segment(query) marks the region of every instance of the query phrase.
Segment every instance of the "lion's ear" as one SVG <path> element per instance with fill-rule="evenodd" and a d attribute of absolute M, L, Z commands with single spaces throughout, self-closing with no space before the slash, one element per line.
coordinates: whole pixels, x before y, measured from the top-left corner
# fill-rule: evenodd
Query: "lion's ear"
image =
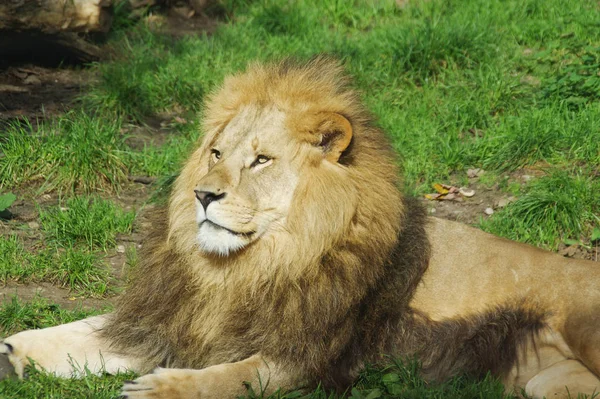
<path fill-rule="evenodd" d="M 341 155 L 349 146 L 353 135 L 353 130 L 349 120 L 340 114 L 332 112 L 326 112 L 319 115 L 321 117 L 321 122 L 317 129 L 317 134 L 320 136 L 320 140 L 317 144 L 322 150 L 325 156 L 325 158 L 334 163 L 338 161 Z"/>

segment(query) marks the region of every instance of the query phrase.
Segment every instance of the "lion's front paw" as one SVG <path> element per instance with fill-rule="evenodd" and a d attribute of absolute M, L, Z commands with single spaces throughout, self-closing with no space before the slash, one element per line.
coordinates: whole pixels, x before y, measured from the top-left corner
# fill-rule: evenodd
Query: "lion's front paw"
<path fill-rule="evenodd" d="M 145 375 L 133 381 L 127 381 L 124 385 L 122 392 L 122 397 L 129 399 L 197 399 L 201 398 L 204 399 L 212 397 L 202 392 L 202 370 L 172 369 L 157 368 L 152 374 Z"/>

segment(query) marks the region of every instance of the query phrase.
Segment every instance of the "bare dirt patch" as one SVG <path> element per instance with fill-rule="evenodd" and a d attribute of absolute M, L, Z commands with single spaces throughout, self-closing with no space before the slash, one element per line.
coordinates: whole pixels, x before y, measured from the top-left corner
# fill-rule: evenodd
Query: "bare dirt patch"
<path fill-rule="evenodd" d="M 455 200 L 445 200 L 435 201 L 423 200 L 429 214 L 433 216 L 472 225 L 479 223 L 481 219 L 489 217 L 484 211 L 490 208 L 492 209 L 497 208 L 503 198 L 508 199 L 509 195 L 500 191 L 496 188 L 487 188 L 479 184 L 475 183 L 469 185 L 469 189 L 475 190 L 475 195 L 470 198 L 466 198 L 460 197 Z"/>
<path fill-rule="evenodd" d="M 113 305 L 115 298 L 105 298 L 101 299 L 87 298 L 79 298 L 67 289 L 60 288 L 48 283 L 36 283 L 22 284 L 10 283 L 0 288 L 0 303 L 10 302 L 14 296 L 18 297 L 21 301 L 27 302 L 39 297 L 47 298 L 50 303 L 57 304 L 66 309 L 102 309 Z"/>
<path fill-rule="evenodd" d="M 0 122 L 18 118 L 27 118 L 34 123 L 38 120 L 59 115 L 69 109 L 84 89 L 94 78 L 93 74 L 88 70 L 78 67 L 49 68 L 30 64 L 19 66 L 10 66 L 0 69 Z"/>

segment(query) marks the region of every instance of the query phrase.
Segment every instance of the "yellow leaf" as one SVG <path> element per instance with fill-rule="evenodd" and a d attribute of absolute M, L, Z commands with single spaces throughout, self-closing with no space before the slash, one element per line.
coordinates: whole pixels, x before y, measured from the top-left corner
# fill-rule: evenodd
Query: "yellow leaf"
<path fill-rule="evenodd" d="M 436 184 L 433 184 L 433 188 L 439 193 L 441 194 L 445 194 L 449 193 L 449 190 L 447 189 L 442 185 L 438 183 L 434 183 Z"/>

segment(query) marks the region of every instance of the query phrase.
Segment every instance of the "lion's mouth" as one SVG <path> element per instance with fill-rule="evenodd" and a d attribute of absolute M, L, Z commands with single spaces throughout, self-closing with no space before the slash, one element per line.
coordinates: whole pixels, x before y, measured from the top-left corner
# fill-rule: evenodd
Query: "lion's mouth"
<path fill-rule="evenodd" d="M 247 238 L 249 238 L 256 233 L 255 231 L 243 232 L 238 232 L 230 229 L 214 222 L 208 219 L 206 219 L 199 223 L 199 228 L 201 228 L 203 224 L 207 223 L 211 226 L 215 228 L 224 230 L 233 235 L 242 237 Z"/>

